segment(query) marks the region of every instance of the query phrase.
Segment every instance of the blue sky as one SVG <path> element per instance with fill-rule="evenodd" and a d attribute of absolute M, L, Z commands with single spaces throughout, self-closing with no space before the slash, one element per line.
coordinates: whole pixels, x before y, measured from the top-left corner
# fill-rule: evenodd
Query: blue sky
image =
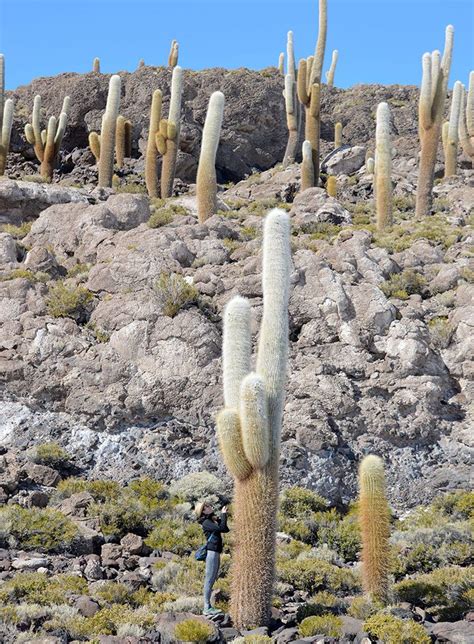
<path fill-rule="evenodd" d="M 0 51 L 6 55 L 6 81 L 8 89 L 27 83 L 35 77 L 55 75 L 65 71 L 85 72 L 90 70 L 93 57 L 100 56 L 103 73 L 135 69 L 140 58 L 153 65 L 166 64 L 170 41 L 175 37 L 180 43 L 180 65 L 195 69 L 219 66 L 228 68 L 247 67 L 257 69 L 277 64 L 279 52 L 285 49 L 286 31 L 294 30 L 297 59 L 312 53 L 317 35 L 317 0 L 0 0 Z M 328 68 L 333 48 L 340 51 L 335 84 L 343 88 L 359 83 L 419 84 L 421 73 L 421 57 L 423 53 L 443 46 L 445 26 L 450 23 L 455 26 L 455 44 L 450 86 L 458 79 L 467 82 L 469 71 L 474 68 L 474 0 L 328 0 L 328 39 L 324 69 Z"/>

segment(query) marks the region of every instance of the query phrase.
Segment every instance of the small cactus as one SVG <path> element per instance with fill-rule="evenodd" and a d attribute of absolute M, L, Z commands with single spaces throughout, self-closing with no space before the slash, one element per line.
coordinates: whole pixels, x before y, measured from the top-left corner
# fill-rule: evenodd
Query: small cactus
<path fill-rule="evenodd" d="M 285 75 L 284 71 L 285 57 L 284 51 L 279 54 L 278 67 L 279 73 L 284 76 Z"/>
<path fill-rule="evenodd" d="M 389 548 L 390 526 L 390 512 L 385 493 L 385 479 L 383 463 L 379 457 L 372 455 L 368 455 L 361 461 L 359 473 L 360 490 L 359 507 L 359 518 L 362 540 L 362 574 L 364 590 L 373 600 L 386 602 L 389 589 Z"/>
<path fill-rule="evenodd" d="M 206 220 L 217 212 L 217 186 L 215 165 L 221 130 L 223 117 L 225 99 L 223 92 L 214 92 L 210 98 L 203 132 L 196 184 L 196 188 L 198 212 L 198 218 L 200 223 L 204 223 Z"/>
<path fill-rule="evenodd" d="M 432 210 L 434 176 L 438 146 L 440 137 L 452 55 L 454 30 L 450 24 L 446 29 L 445 47 L 441 61 L 439 51 L 424 54 L 422 60 L 423 73 L 419 101 L 419 133 L 421 145 L 415 213 L 417 217 L 423 217 L 429 215 Z"/>
<path fill-rule="evenodd" d="M 108 94 L 105 112 L 102 119 L 102 128 L 100 136 L 94 132 L 90 133 L 89 138 L 89 145 L 98 163 L 99 169 L 99 176 L 98 185 L 101 187 L 111 187 L 114 167 L 114 155 L 116 140 L 116 135 L 117 121 L 120 103 L 121 83 L 120 76 L 114 75 L 110 77 Z"/>
<path fill-rule="evenodd" d="M 145 158 L 145 180 L 148 193 L 150 197 L 158 197 L 158 173 L 157 168 L 158 154 L 156 142 L 156 136 L 158 132 L 161 118 L 162 96 L 161 90 L 155 90 L 152 97 L 147 146 Z"/>
<path fill-rule="evenodd" d="M 459 138 L 459 130 L 460 110 L 463 93 L 463 86 L 460 81 L 456 81 L 453 91 L 450 114 L 450 117 L 447 128 L 442 127 L 445 135 L 445 142 L 444 146 L 445 152 L 445 177 L 456 175 L 457 171 L 457 157 Z"/>
<path fill-rule="evenodd" d="M 161 176 L 161 198 L 168 198 L 172 195 L 176 164 L 177 156 L 179 147 L 181 106 L 183 87 L 183 69 L 177 65 L 173 70 L 172 76 L 170 105 L 168 119 L 161 119 L 159 129 L 156 135 L 156 143 L 158 151 L 163 157 Z"/>
<path fill-rule="evenodd" d="M 171 44 L 170 51 L 168 59 L 168 66 L 172 68 L 172 69 L 176 67 L 178 63 L 179 53 L 179 43 L 175 40 L 173 40 Z"/>
<path fill-rule="evenodd" d="M 382 231 L 392 225 L 392 199 L 391 158 L 392 152 L 391 148 L 390 125 L 390 111 L 387 103 L 383 102 L 378 105 L 376 120 L 376 142 L 375 163 L 376 175 L 375 180 L 376 184 L 375 191 L 376 208 L 377 230 Z"/>
<path fill-rule="evenodd" d="M 330 68 L 326 73 L 326 78 L 328 87 L 333 87 L 334 83 L 334 80 L 335 72 L 338 60 L 338 50 L 334 50 L 332 54 L 332 59 Z"/>
<path fill-rule="evenodd" d="M 47 130 L 41 130 L 41 125 L 40 121 L 41 113 L 41 98 L 38 94 L 34 100 L 32 118 L 32 122 L 25 125 L 25 136 L 28 142 L 34 146 L 34 150 L 38 160 L 41 162 L 40 173 L 43 178 L 48 181 L 52 179 L 55 167 L 58 159 L 61 143 L 66 129 L 67 119 L 70 103 L 70 99 L 67 95 L 64 99 L 59 119 L 52 116 L 48 122 Z"/>
<path fill-rule="evenodd" d="M 141 69 L 141 68 L 145 67 L 145 62 L 143 58 L 142 57 L 139 61 L 137 69 Z"/>
<path fill-rule="evenodd" d="M 304 141 L 302 148 L 302 155 L 301 178 L 301 190 L 302 192 L 307 189 L 314 186 L 314 169 L 313 162 L 312 149 L 310 141 Z"/>
<path fill-rule="evenodd" d="M 118 115 L 116 123 L 116 159 L 118 168 L 122 168 L 124 164 L 124 158 L 131 158 L 132 142 L 132 125 L 130 120 L 120 115 Z"/>
<path fill-rule="evenodd" d="M 375 166 L 375 162 L 373 157 L 368 157 L 366 161 L 366 173 L 369 174 L 374 174 Z"/>
<path fill-rule="evenodd" d="M 92 71 L 95 73 L 100 73 L 100 58 L 97 57 L 93 59 Z"/>
<path fill-rule="evenodd" d="M 334 144 L 334 148 L 336 149 L 342 146 L 342 134 L 343 128 L 342 123 L 338 122 L 335 125 Z"/>
<path fill-rule="evenodd" d="M 0 53 L 0 176 L 3 176 L 5 172 L 7 157 L 9 151 L 11 132 L 13 122 L 14 110 L 14 103 L 12 99 L 5 100 L 4 95 L 5 61 L 4 56 Z"/>
<path fill-rule="evenodd" d="M 335 176 L 333 175 L 329 175 L 327 181 L 327 186 L 326 184 L 327 193 L 330 197 L 334 197 L 334 199 L 337 195 L 337 180 Z"/>
<path fill-rule="evenodd" d="M 474 71 L 471 71 L 469 78 L 469 86 L 466 101 L 466 91 L 463 85 L 460 105 L 459 124 L 459 139 L 464 152 L 474 163 Z"/>

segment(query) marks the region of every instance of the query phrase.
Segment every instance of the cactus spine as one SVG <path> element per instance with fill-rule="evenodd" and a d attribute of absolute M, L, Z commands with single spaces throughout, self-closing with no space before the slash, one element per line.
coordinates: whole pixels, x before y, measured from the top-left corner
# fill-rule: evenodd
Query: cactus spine
<path fill-rule="evenodd" d="M 278 464 L 288 345 L 288 313 L 289 279 L 291 267 L 290 244 L 290 225 L 288 215 L 276 208 L 266 217 L 263 240 L 263 312 L 255 372 L 251 372 L 250 308 L 247 300 L 239 297 L 233 298 L 226 308 L 224 318 L 223 361 L 225 409 L 219 414 L 217 421 L 218 438 L 226 465 L 235 479 L 234 532 L 236 539 L 232 564 L 231 613 L 234 624 L 239 629 L 268 624 L 270 618 L 275 564 L 275 542 L 279 471 Z"/>
<path fill-rule="evenodd" d="M 297 98 L 296 81 L 296 70 L 294 52 L 293 32 L 289 31 L 287 35 L 287 73 L 285 77 L 285 87 L 284 91 L 285 105 L 289 135 L 283 162 L 284 167 L 295 161 L 298 145 L 301 118 L 299 102 Z"/>
<path fill-rule="evenodd" d="M 419 133 L 421 145 L 416 203 L 416 217 L 422 217 L 430 214 L 432 209 L 432 193 L 434 182 L 434 174 L 439 140 L 442 127 L 442 122 L 452 55 L 454 29 L 450 24 L 446 29 L 445 47 L 441 62 L 439 52 L 427 53 L 423 54 L 422 63 L 423 71 L 419 102 Z"/>
<path fill-rule="evenodd" d="M 38 160 L 41 162 L 40 169 L 40 173 L 43 178 L 48 181 L 52 179 L 55 167 L 57 163 L 61 143 L 65 132 L 70 104 L 70 98 L 67 96 L 64 98 L 59 119 L 54 117 L 50 117 L 46 131 L 41 129 L 41 98 L 38 94 L 34 100 L 32 118 L 32 122 L 25 125 L 25 136 L 28 142 L 34 146 L 34 150 Z"/>
<path fill-rule="evenodd" d="M 319 33 L 314 56 L 300 60 L 297 81 L 297 89 L 299 100 L 305 107 L 305 139 L 311 142 L 314 170 L 314 185 L 318 185 L 319 179 L 320 118 L 320 87 L 326 42 L 327 26 L 327 0 L 319 0 Z"/>
<path fill-rule="evenodd" d="M 330 68 L 326 73 L 326 78 L 328 87 L 333 87 L 334 83 L 334 80 L 335 72 L 338 60 L 338 50 L 334 50 L 332 53 L 332 59 Z"/>
<path fill-rule="evenodd" d="M 199 222 L 203 223 L 217 212 L 217 185 L 215 165 L 223 118 L 225 98 L 223 92 L 214 92 L 210 98 L 203 132 L 196 184 L 198 215 Z"/>
<path fill-rule="evenodd" d="M 376 175 L 375 180 L 376 184 L 375 191 L 377 229 L 381 231 L 392 225 L 392 197 L 391 160 L 390 113 L 388 103 L 383 102 L 378 105 L 376 120 L 376 148 L 375 157 Z"/>
<path fill-rule="evenodd" d="M 302 148 L 301 182 L 301 190 L 302 192 L 307 189 L 314 186 L 314 169 L 313 162 L 312 149 L 310 141 L 304 141 Z"/>
<path fill-rule="evenodd" d="M 335 150 L 336 149 L 342 146 L 342 134 L 343 128 L 342 123 L 338 122 L 335 125 L 334 146 Z"/>
<path fill-rule="evenodd" d="M 456 175 L 457 171 L 457 157 L 459 137 L 459 129 L 460 109 L 463 90 L 463 86 L 460 81 L 456 81 L 453 91 L 450 114 L 450 118 L 446 129 L 445 138 L 445 177 Z"/>
<path fill-rule="evenodd" d="M 361 462 L 359 472 L 360 495 L 359 504 L 359 518 L 362 540 L 362 572 L 363 584 L 365 592 L 374 599 L 383 602 L 387 600 L 389 585 L 389 547 L 390 525 L 390 512 L 385 493 L 385 479 L 383 463 L 379 457 L 372 455 L 367 455 Z"/>
<path fill-rule="evenodd" d="M 100 73 L 100 60 L 97 56 L 93 61 L 92 71 L 95 73 Z"/>
<path fill-rule="evenodd" d="M 179 53 L 179 44 L 176 40 L 172 40 L 170 51 L 168 59 L 168 66 L 172 68 L 176 67 L 178 63 Z"/>
<path fill-rule="evenodd" d="M 284 52 L 281 52 L 279 55 L 278 66 L 278 70 L 280 74 L 284 76 L 284 70 L 285 56 Z"/>
<path fill-rule="evenodd" d="M 459 139 L 464 152 L 474 163 L 474 71 L 471 71 L 469 79 L 469 87 L 466 104 L 466 92 L 464 86 L 462 86 L 459 120 Z"/>
<path fill-rule="evenodd" d="M 102 127 L 100 136 L 95 132 L 91 132 L 89 136 L 89 145 L 98 162 L 99 172 L 98 186 L 103 187 L 111 187 L 114 167 L 114 153 L 116 142 L 116 136 L 117 122 L 120 102 L 121 84 L 120 76 L 114 75 L 110 77 L 108 94 L 105 112 L 102 119 Z"/>
<path fill-rule="evenodd" d="M 0 53 L 0 176 L 4 175 L 6 166 L 7 157 L 9 149 L 14 112 L 14 103 L 12 99 L 5 100 L 4 95 L 4 91 L 5 65 L 4 56 Z"/>
<path fill-rule="evenodd" d="M 183 69 L 177 65 L 173 70 L 172 76 L 170 105 L 168 119 L 161 119 L 159 131 L 156 137 L 156 144 L 158 150 L 163 156 L 161 175 L 161 198 L 169 198 L 172 194 L 176 165 L 177 156 L 179 147 L 181 105 L 183 86 Z"/>
<path fill-rule="evenodd" d="M 334 199 L 337 195 L 337 180 L 335 176 L 333 175 L 329 175 L 327 181 L 327 186 L 326 184 L 327 193 L 330 197 L 334 197 Z"/>
<path fill-rule="evenodd" d="M 152 97 L 149 127 L 147 145 L 145 159 L 145 180 L 148 193 L 150 197 L 158 197 L 158 172 L 157 168 L 158 154 L 156 143 L 156 136 L 158 132 L 161 118 L 162 94 L 161 90 L 155 90 Z"/>

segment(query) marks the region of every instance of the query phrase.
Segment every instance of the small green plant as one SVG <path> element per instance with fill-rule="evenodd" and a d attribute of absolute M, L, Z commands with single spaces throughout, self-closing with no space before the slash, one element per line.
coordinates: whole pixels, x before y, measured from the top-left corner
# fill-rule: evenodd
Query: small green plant
<path fill-rule="evenodd" d="M 53 467 L 60 467 L 65 465 L 70 459 L 70 455 L 64 449 L 54 442 L 49 442 L 38 445 L 34 448 L 31 454 L 31 459 L 33 462 Z"/>
<path fill-rule="evenodd" d="M 334 593 L 352 592 L 360 589 L 360 581 L 358 575 L 348 568 L 340 568 L 319 559 L 299 559 L 279 562 L 278 570 L 279 577 L 281 581 L 291 584 L 295 589 L 313 593 L 324 590 Z"/>
<path fill-rule="evenodd" d="M 431 639 L 421 624 L 416 623 L 413 619 L 403 620 L 397 617 L 383 613 L 379 613 L 368 618 L 364 624 L 364 629 L 371 637 L 376 637 L 378 641 L 384 644 L 431 644 Z"/>
<path fill-rule="evenodd" d="M 0 524 L 4 525 L 17 547 L 26 550 L 38 550 L 44 552 L 61 552 L 71 545 L 78 532 L 76 525 L 64 515 L 54 509 L 24 508 L 17 505 L 10 505 L 0 511 Z"/>
<path fill-rule="evenodd" d="M 308 225 L 302 226 L 301 229 L 305 234 L 310 233 L 311 240 L 320 240 L 333 241 L 342 230 L 342 226 L 334 224 L 323 222 L 319 222 Z"/>
<path fill-rule="evenodd" d="M 198 291 L 193 285 L 188 283 L 182 276 L 175 273 L 170 274 L 162 273 L 155 285 L 155 290 L 163 315 L 170 317 L 174 317 L 182 308 L 191 303 L 195 303 L 198 298 Z"/>
<path fill-rule="evenodd" d="M 59 481 L 56 491 L 59 498 L 63 499 L 68 498 L 74 494 L 86 491 L 91 494 L 95 501 L 102 502 L 114 500 L 118 499 L 121 493 L 120 485 L 116 481 L 103 479 L 89 480 L 72 477 Z"/>
<path fill-rule="evenodd" d="M 300 519 L 308 515 L 308 513 L 322 511 L 326 510 L 328 506 L 328 501 L 316 493 L 312 491 L 298 486 L 294 486 L 285 490 L 281 496 L 280 507 L 280 512 L 286 517 Z"/>
<path fill-rule="evenodd" d="M 198 619 L 187 619 L 178 624 L 175 628 L 175 635 L 178 640 L 184 642 L 206 643 L 214 634 L 214 628 L 210 625 Z"/>
<path fill-rule="evenodd" d="M 21 572 L 16 574 L 13 578 L 5 581 L 0 588 L 0 603 L 21 603 L 25 602 L 42 605 L 56 605 L 63 604 L 68 593 L 83 594 L 87 592 L 87 584 L 86 580 L 75 575 L 62 574 L 50 577 L 43 573 L 36 572 L 32 573 Z"/>
<path fill-rule="evenodd" d="M 342 619 L 331 614 L 326 614 L 324 615 L 306 617 L 301 623 L 299 627 L 299 634 L 303 637 L 311 637 L 315 635 L 322 635 L 337 638 L 341 637 L 342 633 Z"/>
<path fill-rule="evenodd" d="M 383 293 L 388 297 L 392 297 L 404 300 L 413 294 L 423 294 L 426 287 L 426 279 L 419 273 L 412 269 L 406 269 L 400 273 L 395 273 L 391 275 L 389 279 L 382 283 L 380 287 Z"/>
<path fill-rule="evenodd" d="M 31 231 L 32 222 L 24 222 L 17 226 L 9 224 L 2 225 L 0 229 L 1 231 L 9 234 L 17 240 L 22 239 Z"/>
<path fill-rule="evenodd" d="M 110 581 L 102 584 L 93 591 L 92 596 L 102 603 L 109 604 L 128 604 L 132 602 L 132 593 L 125 584 L 114 581 Z"/>
<path fill-rule="evenodd" d="M 70 317 L 78 321 L 83 320 L 93 299 L 93 295 L 91 291 L 81 286 L 75 287 L 70 287 L 59 281 L 50 288 L 47 300 L 47 307 L 49 314 L 53 317 Z"/>
<path fill-rule="evenodd" d="M 364 595 L 365 596 L 357 596 L 353 598 L 347 611 L 349 615 L 356 619 L 365 620 L 379 611 L 383 608 L 381 604 L 373 601 Z"/>
<path fill-rule="evenodd" d="M 172 222 L 174 217 L 174 211 L 170 208 L 162 208 L 154 211 L 151 215 L 147 223 L 150 228 L 158 228 L 166 225 Z"/>
<path fill-rule="evenodd" d="M 433 344 L 440 349 L 448 348 L 455 330 L 446 317 L 441 316 L 441 317 L 432 318 L 428 323 L 428 327 Z"/>
<path fill-rule="evenodd" d="M 84 275 L 88 273 L 91 267 L 91 265 L 86 263 L 78 263 L 68 269 L 67 273 L 68 277 L 74 277 L 80 275 Z"/>
<path fill-rule="evenodd" d="M 1 277 L 0 276 L 0 281 L 8 281 L 16 279 L 25 279 L 32 283 L 40 282 L 45 283 L 50 279 L 48 274 L 41 272 L 34 272 L 27 269 L 18 268 L 13 270 L 9 273 Z"/>
<path fill-rule="evenodd" d="M 187 524 L 179 520 L 170 520 L 168 518 L 162 521 L 158 521 L 146 540 L 146 544 L 150 547 L 154 549 L 169 551 L 181 556 L 189 553 L 197 548 L 202 542 L 202 529 L 197 523 L 191 523 Z"/>

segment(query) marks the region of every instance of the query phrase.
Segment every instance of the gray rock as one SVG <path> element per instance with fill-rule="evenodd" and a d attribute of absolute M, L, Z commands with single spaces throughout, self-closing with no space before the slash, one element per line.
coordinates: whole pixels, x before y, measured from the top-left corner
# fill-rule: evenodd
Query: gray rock
<path fill-rule="evenodd" d="M 322 162 L 321 168 L 322 172 L 325 172 L 330 175 L 349 175 L 353 174 L 363 167 L 365 162 L 366 148 L 361 146 L 355 146 L 351 147 L 347 146 L 343 146 L 332 153 Z"/>
<path fill-rule="evenodd" d="M 0 233 L 0 264 L 9 264 L 16 263 L 17 259 L 17 254 L 16 243 L 14 239 L 10 234 L 6 233 Z"/>
<path fill-rule="evenodd" d="M 60 480 L 60 476 L 57 471 L 47 466 L 33 463 L 26 463 L 22 470 L 22 473 L 26 478 L 34 483 L 48 487 L 55 487 Z"/>
<path fill-rule="evenodd" d="M 42 567 L 48 567 L 50 563 L 49 558 L 41 556 L 35 556 L 32 554 L 21 556 L 12 560 L 11 565 L 15 570 L 36 570 Z"/>
<path fill-rule="evenodd" d="M 132 533 L 128 533 L 121 539 L 120 543 L 124 551 L 125 551 L 131 554 L 140 555 L 144 549 L 144 543 L 143 538 L 138 535 Z"/>
<path fill-rule="evenodd" d="M 426 627 L 432 635 L 436 638 L 436 642 L 450 643 L 455 644 L 474 644 L 474 623 L 462 620 L 454 622 L 440 622 L 433 624 L 426 623 Z"/>
<path fill-rule="evenodd" d="M 86 564 L 84 571 L 84 576 L 90 581 L 103 579 L 104 575 L 103 571 L 101 567 L 98 559 L 93 558 L 89 558 Z M 89 556 L 94 557 L 94 555 Z"/>
<path fill-rule="evenodd" d="M 74 606 L 82 616 L 87 617 L 92 617 L 99 609 L 99 604 L 95 601 L 89 597 L 84 595 L 77 598 L 74 602 Z"/>

